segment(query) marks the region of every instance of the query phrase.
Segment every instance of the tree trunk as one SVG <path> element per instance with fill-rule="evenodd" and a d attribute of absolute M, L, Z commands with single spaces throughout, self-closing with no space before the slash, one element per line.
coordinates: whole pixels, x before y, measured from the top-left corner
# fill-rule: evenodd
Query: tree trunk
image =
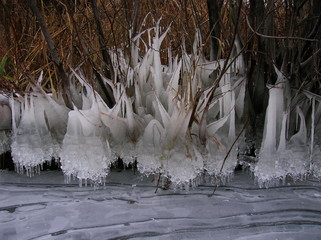
<path fill-rule="evenodd" d="M 209 19 L 210 37 L 211 35 L 210 44 L 211 49 L 210 52 L 210 59 L 211 61 L 219 59 L 222 56 L 219 56 L 219 50 L 220 46 L 219 41 L 221 28 L 220 27 L 221 22 L 220 17 L 221 19 L 220 13 L 223 2 L 223 0 L 207 0 L 207 4 Z"/>
<path fill-rule="evenodd" d="M 275 75 L 273 64 L 278 63 L 279 65 L 283 64 L 276 61 L 279 60 L 283 61 L 282 56 L 281 58 L 277 58 L 277 56 L 281 56 L 284 55 L 284 52 L 281 52 L 281 48 L 277 50 L 276 39 L 270 38 L 265 38 L 264 40 L 264 44 L 265 50 L 264 48 L 265 58 L 265 70 L 266 75 L 265 77 L 267 82 L 274 84 L 276 80 Z M 270 36 L 275 36 L 275 25 L 274 21 L 275 9 L 275 0 L 268 0 L 266 4 L 266 18 L 264 26 L 264 34 Z"/>
<path fill-rule="evenodd" d="M 37 5 L 37 1 L 35 0 L 26 0 L 26 2 L 30 7 L 40 26 L 43 33 L 48 46 L 51 56 L 51 58 L 55 65 L 58 70 L 58 74 L 62 82 L 63 97 L 66 104 L 70 109 L 72 106 L 72 102 L 69 85 L 69 80 L 65 71 L 63 67 L 63 65 L 58 55 L 58 54 L 51 37 L 48 31 L 44 20 Z"/>
<path fill-rule="evenodd" d="M 106 45 L 106 41 L 104 35 L 100 18 L 97 5 L 96 0 L 91 0 L 92 8 L 96 25 L 99 39 L 99 42 L 104 63 L 104 74 L 105 76 L 113 81 L 115 81 L 116 76 L 115 75 L 110 55 L 107 50 Z M 115 99 L 114 99 L 112 90 L 110 86 L 105 84 L 98 73 L 95 74 L 99 84 L 106 96 L 108 106 L 111 107 L 115 105 Z M 95 71 L 96 73 L 96 69 L 94 69 Z"/>
<path fill-rule="evenodd" d="M 260 114 L 264 109 L 264 97 L 266 93 L 266 89 L 265 84 L 266 80 L 264 75 L 265 71 L 265 57 L 263 54 L 265 48 L 264 44 L 265 40 L 255 35 L 254 35 L 249 43 L 249 55 L 250 53 L 249 62 L 248 74 L 249 84 L 248 84 L 251 101 L 253 104 L 254 110 L 256 114 Z M 250 12 L 249 17 L 252 28 L 259 32 L 262 32 L 264 28 L 264 19 L 265 9 L 263 0 L 250 0 Z M 250 30 L 250 35 L 254 34 Z"/>
<path fill-rule="evenodd" d="M 96 0 L 90 0 L 92 7 L 93 12 L 97 30 L 101 52 L 105 65 L 104 72 L 105 76 L 114 81 L 115 77 L 112 63 L 111 58 L 107 50 L 106 46 L 106 42 L 103 31 L 97 6 Z"/>

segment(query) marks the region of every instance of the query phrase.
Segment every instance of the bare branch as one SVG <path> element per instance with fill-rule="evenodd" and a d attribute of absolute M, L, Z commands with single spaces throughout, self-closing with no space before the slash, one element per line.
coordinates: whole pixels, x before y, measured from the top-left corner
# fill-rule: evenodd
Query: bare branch
<path fill-rule="evenodd" d="M 247 121 L 244 125 L 242 129 L 230 147 L 224 159 L 220 169 L 220 174 L 222 173 L 223 169 L 224 166 L 226 161 L 230 154 L 234 146 L 244 131 L 249 121 L 248 119 Z M 215 193 L 218 187 L 219 187 L 219 182 L 214 188 L 212 193 L 208 195 L 208 197 L 212 197 Z"/>
<path fill-rule="evenodd" d="M 283 39 L 298 40 L 314 42 L 318 42 L 321 40 L 316 39 L 304 38 L 300 37 L 288 36 L 273 36 L 262 34 L 253 29 L 250 23 L 247 15 L 245 13 L 246 19 L 246 21 L 249 28 L 253 33 L 261 37 L 272 39 Z"/>
<path fill-rule="evenodd" d="M 28 2 L 31 9 L 39 24 L 44 35 L 44 36 L 49 48 L 52 60 L 56 66 L 57 67 L 59 76 L 62 82 L 62 86 L 64 94 L 64 99 L 68 107 L 71 107 L 71 101 L 72 103 L 71 97 L 69 86 L 69 81 L 66 73 L 64 70 L 63 65 L 58 55 L 57 51 L 55 47 L 52 39 L 47 28 L 44 20 L 37 5 L 37 1 L 35 0 L 27 0 L 27 4 Z"/>
<path fill-rule="evenodd" d="M 103 32 L 103 30 L 97 6 L 96 0 L 91 0 L 92 8 L 97 29 L 101 51 L 102 56 L 105 64 L 104 72 L 106 77 L 111 79 L 113 82 L 115 79 L 115 75 L 110 55 L 107 50 L 106 47 L 106 41 Z M 113 98 L 113 94 L 111 89 L 110 86 L 106 86 L 95 68 L 94 67 L 95 74 L 98 81 L 105 95 L 106 95 L 107 101 L 108 106 L 111 107 L 115 105 L 115 99 Z"/>

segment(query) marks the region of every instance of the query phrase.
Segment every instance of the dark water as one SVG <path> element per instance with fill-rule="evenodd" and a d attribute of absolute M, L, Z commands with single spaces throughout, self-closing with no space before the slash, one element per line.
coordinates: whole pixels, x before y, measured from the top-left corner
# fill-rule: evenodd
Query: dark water
<path fill-rule="evenodd" d="M 9 239 L 78 239 L 217 239 L 321 239 L 321 182 L 311 180 L 294 184 L 266 189 L 259 189 L 247 173 L 238 173 L 229 184 L 219 187 L 213 197 L 208 197 L 214 188 L 208 185 L 202 185 L 189 191 L 159 190 L 155 194 L 155 184 L 152 179 L 134 175 L 132 171 L 112 172 L 105 187 L 79 187 L 77 181 L 70 184 L 64 184 L 64 178 L 60 172 L 51 171 L 45 172 L 38 176 L 31 178 L 14 173 L 2 171 L 0 175 L 0 239 L 4 240 Z"/>

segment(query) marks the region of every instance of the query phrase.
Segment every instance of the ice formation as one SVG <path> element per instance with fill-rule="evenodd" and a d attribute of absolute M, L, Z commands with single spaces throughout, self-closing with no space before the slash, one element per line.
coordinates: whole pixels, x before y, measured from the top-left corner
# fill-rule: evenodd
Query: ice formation
<path fill-rule="evenodd" d="M 7 131 L 11 129 L 11 109 L 10 109 L 8 97 L 5 96 L 0 94 L 0 155 L 5 152 L 10 150 L 10 142 L 11 138 L 10 137 L 10 133 Z"/>
<path fill-rule="evenodd" d="M 107 141 L 107 131 L 100 118 L 100 107 L 98 101 L 103 102 L 100 98 L 95 96 L 93 89 L 88 84 L 84 82 L 81 76 L 74 72 L 78 79 L 86 90 L 85 92 L 82 92 L 83 98 L 83 106 L 86 110 L 79 110 L 75 105 L 73 110 L 69 112 L 68 117 L 67 130 L 62 143 L 62 150 L 59 155 L 62 169 L 65 175 L 69 178 L 72 176 L 77 178 L 81 181 L 87 182 L 88 179 L 97 182 L 103 182 L 103 181 L 107 174 L 111 160 L 109 145 Z M 91 103 L 89 110 L 86 105 Z"/>
<path fill-rule="evenodd" d="M 290 98 L 287 91 L 287 80 L 277 68 L 275 68 L 278 78 L 275 86 L 271 86 L 269 90 L 269 101 L 266 113 L 264 132 L 259 157 L 259 161 L 255 168 L 254 172 L 260 186 L 270 186 L 283 181 L 288 177 L 289 177 L 295 180 L 304 178 L 309 173 L 310 168 L 309 153 L 307 145 L 307 127 L 304 113 L 298 104 L 296 108 L 295 114 L 297 128 L 295 132 L 291 133 L 289 128 L 292 115 L 289 110 L 291 106 Z"/>
<path fill-rule="evenodd" d="M 33 95 L 29 96 L 25 96 L 23 103 L 23 110 L 19 126 L 15 129 L 13 129 L 13 138 L 11 147 L 12 157 L 18 171 L 22 173 L 26 170 L 27 174 L 32 174 L 34 168 L 43 163 L 47 160 L 51 160 L 51 158 L 46 158 L 46 154 L 42 146 L 42 140 L 40 134 L 37 129 L 37 125 L 35 115 Z M 49 132 L 46 126 L 42 126 L 44 131 L 43 133 L 45 134 Z"/>
<path fill-rule="evenodd" d="M 14 161 L 19 171 L 30 174 L 45 162 L 53 158 L 61 163 L 62 170 L 68 178 L 72 176 L 86 182 L 103 183 L 113 162 L 120 158 L 127 164 L 137 162 L 137 167 L 140 172 L 146 174 L 157 174 L 169 179 L 173 184 L 187 186 L 201 175 L 205 173 L 223 180 L 232 175 L 238 160 L 238 154 L 244 154 L 248 146 L 242 147 L 244 139 L 246 88 L 247 82 L 244 60 L 239 41 L 235 41 L 234 60 L 221 60 L 208 62 L 202 54 L 202 41 L 197 30 L 192 52 L 188 55 L 183 42 L 181 58 L 174 57 L 168 48 L 168 65 L 162 65 L 160 54 L 162 42 L 171 28 L 162 31 L 157 22 L 155 27 L 142 32 L 136 36 L 132 36 L 131 61 L 126 60 L 121 49 L 110 51 L 117 79 L 103 79 L 111 88 L 116 102 L 112 109 L 108 107 L 97 92 L 81 73 L 81 68 L 72 71 L 70 78 L 73 109 L 68 109 L 59 95 L 47 95 L 41 87 L 41 76 L 36 84 L 31 85 L 32 91 L 23 97 L 17 96 L 11 98 L 11 117 L 3 112 L 10 112 L 8 105 L 1 105 L 0 140 L 0 153 L 8 150 L 10 139 L 2 130 L 12 123 L 12 142 L 10 147 Z M 287 178 L 299 179 L 311 174 L 320 177 L 320 127 L 318 123 L 321 116 L 320 97 L 309 92 L 296 92 L 289 88 L 286 77 L 276 67 L 277 81 L 273 86 L 269 86 L 269 98 L 265 116 L 263 138 L 255 145 L 259 160 L 248 163 L 260 186 L 270 186 Z M 144 55 L 140 56 L 138 47 L 142 44 L 145 48 Z M 144 42 L 142 35 L 147 35 L 148 42 Z"/>
<path fill-rule="evenodd" d="M 306 91 L 305 92 L 306 97 L 310 100 L 310 104 L 312 105 L 311 114 L 311 120 L 310 141 L 310 169 L 313 175 L 318 178 L 320 179 L 321 177 L 321 153 L 320 148 L 321 144 L 320 131 L 321 130 L 319 125 L 316 123 L 320 121 L 321 113 L 321 98 L 318 96 L 310 92 Z"/>
<path fill-rule="evenodd" d="M 26 94 L 25 97 L 15 100 L 12 97 L 12 119 L 16 119 L 16 115 L 20 115 L 19 111 L 21 111 L 21 117 L 17 125 L 16 121 L 12 121 L 12 140 L 11 149 L 12 157 L 18 171 L 21 173 L 25 172 L 29 175 L 33 175 L 34 171 L 38 171 L 43 163 L 47 161 L 49 162 L 54 158 L 58 160 L 58 156 L 60 151 L 60 144 L 65 133 L 66 115 L 68 111 L 66 107 L 58 104 L 49 96 L 45 93 L 39 85 L 33 85 L 34 91 L 30 94 Z M 41 82 L 42 74 L 39 78 L 39 82 Z M 19 109 L 19 104 L 21 105 Z"/>

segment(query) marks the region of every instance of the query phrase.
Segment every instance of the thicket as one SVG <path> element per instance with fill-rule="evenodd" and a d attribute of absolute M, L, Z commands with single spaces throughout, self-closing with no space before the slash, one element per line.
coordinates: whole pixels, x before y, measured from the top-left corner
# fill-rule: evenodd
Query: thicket
<path fill-rule="evenodd" d="M 132 38 L 155 24 L 162 17 L 160 24 L 164 29 L 171 25 L 170 30 L 162 45 L 161 55 L 163 64 L 167 62 L 167 50 L 170 46 L 174 56 L 181 53 L 183 40 L 188 53 L 191 51 L 196 29 L 201 32 L 203 44 L 203 53 L 209 60 L 212 48 L 212 60 L 227 57 L 229 49 L 233 46 L 234 29 L 242 45 L 242 49 L 246 55 L 246 67 L 252 83 L 249 87 L 254 99 L 256 92 L 254 88 L 264 88 L 265 83 L 274 83 L 276 79 L 273 69 L 273 63 L 287 76 L 293 86 L 299 89 L 308 85 L 315 93 L 319 93 L 320 61 L 320 11 L 321 3 L 317 0 L 268 0 L 250 1 L 222 0 L 215 1 L 175 0 L 133 0 L 114 0 L 100 1 L 78 0 L 74 1 L 60 0 L 45 1 L 11 0 L 13 1 L 1 0 L 0 5 L 0 44 L 1 67 L 0 76 L 0 92 L 27 91 L 28 82 L 36 80 L 42 70 L 44 74 L 43 86 L 48 92 L 54 91 L 62 85 L 62 79 L 55 64 L 40 26 L 34 13 L 31 8 L 33 2 L 37 5 L 61 62 L 65 72 L 70 73 L 69 67 L 75 67 L 80 65 L 88 78 L 94 81 L 93 76 L 94 69 L 103 72 L 106 63 L 105 50 L 123 49 L 126 59 L 130 60 L 130 47 L 132 43 Z M 101 30 L 97 26 L 92 2 L 97 6 Z M 139 48 L 143 56 L 144 47 Z M 262 109 L 260 103 L 256 110 Z"/>

